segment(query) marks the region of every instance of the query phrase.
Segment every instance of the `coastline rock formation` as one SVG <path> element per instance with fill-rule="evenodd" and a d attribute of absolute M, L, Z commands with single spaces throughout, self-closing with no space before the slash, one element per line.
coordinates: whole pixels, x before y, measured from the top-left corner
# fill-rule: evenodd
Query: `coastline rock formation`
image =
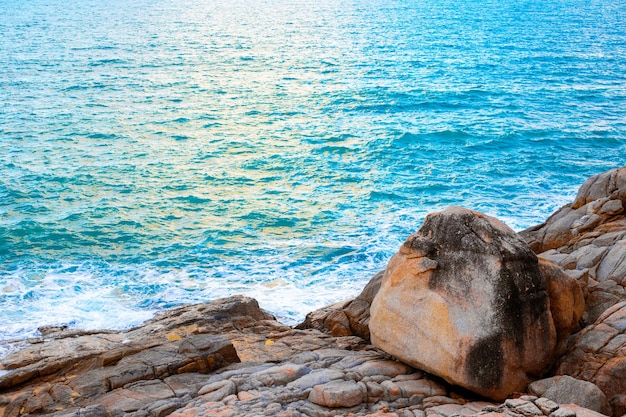
<path fill-rule="evenodd" d="M 584 290 L 586 305 L 583 317 L 584 325 L 592 324 L 606 309 L 626 299 L 626 215 L 624 209 L 626 205 L 626 166 L 593 176 L 581 186 L 573 203 L 564 206 L 547 219 L 545 223 L 520 232 L 520 234 L 540 257 L 551 260 L 561 266 L 568 274 L 576 279 Z"/>
<path fill-rule="evenodd" d="M 429 214 L 420 229 L 406 240 L 397 254 L 392 257 L 384 274 L 381 286 L 371 306 L 370 328 L 372 344 L 404 362 L 489 398 L 501 400 L 514 392 L 523 391 L 528 383 L 542 376 L 548 369 L 557 341 L 545 279 L 535 255 L 527 244 L 512 230 L 494 218 L 460 207 L 450 207 L 443 211 Z M 570 307 L 564 324 L 559 323 L 562 338 L 567 338 L 572 319 L 578 320 Z M 561 303 L 562 310 L 569 306 Z"/>
<path fill-rule="evenodd" d="M 561 405 L 543 397 L 527 395 L 498 404 L 485 401 L 398 361 L 355 336 L 334 337 L 313 329 L 299 330 L 283 325 L 259 308 L 255 300 L 244 297 L 232 297 L 204 304 L 184 306 L 167 311 L 144 325 L 126 332 L 86 332 L 52 329 L 41 339 L 29 341 L 27 346 L 0 360 L 0 416 L 99 417 L 182 417 L 199 416 L 246 417 L 270 416 L 289 417 L 325 417 L 345 415 L 371 417 L 450 417 L 454 416 L 529 417 L 529 411 L 549 417 L 603 417 L 600 413 L 573 405 Z"/>
<path fill-rule="evenodd" d="M 626 305 L 626 218 L 626 166 L 593 176 L 581 186 L 573 203 L 564 206 L 551 216 L 542 224 L 519 233 L 540 257 L 551 260 L 563 268 L 566 273 L 578 281 L 584 292 L 585 308 L 581 324 L 583 329 L 572 337 L 568 343 L 564 354 L 555 365 L 556 375 L 567 375 L 596 384 L 608 398 L 614 415 L 626 414 Z"/>
<path fill-rule="evenodd" d="M 544 224 L 519 233 L 539 256 L 539 261 L 524 250 L 520 259 L 529 258 L 531 272 L 518 270 L 513 256 L 520 240 L 495 234 L 502 248 L 492 252 L 483 265 L 458 255 L 456 270 L 471 270 L 475 267 L 504 268 L 503 276 L 512 275 L 508 291 L 540 300 L 549 297 L 549 311 L 535 316 L 543 326 L 546 313 L 554 325 L 549 345 L 555 350 L 546 378 L 530 383 L 527 393 L 515 392 L 499 405 L 402 362 L 370 344 L 370 323 L 378 319 L 370 313 L 382 285 L 383 273 L 376 275 L 357 298 L 310 313 L 305 322 L 295 328 L 284 325 L 258 307 L 256 300 L 240 296 L 169 309 L 139 327 L 125 331 L 85 331 L 56 328 L 41 329 L 41 337 L 16 342 L 15 351 L 0 360 L 0 416 L 100 417 L 237 416 L 323 417 L 345 415 L 375 417 L 444 417 L 467 416 L 510 417 L 600 417 L 611 414 L 617 417 L 626 414 L 626 240 L 626 167 L 593 177 L 583 184 L 574 204 L 563 207 Z M 436 232 L 412 235 L 383 275 L 388 283 L 399 277 L 431 274 L 455 256 L 440 250 L 440 238 L 430 242 Z M 474 296 L 466 301 L 485 300 L 473 278 L 455 285 L 452 281 L 433 282 L 436 291 Z M 473 231 L 462 246 L 470 254 L 476 247 L 491 248 L 494 239 Z M 527 272 L 536 293 L 519 286 Z M 489 314 L 471 319 L 482 325 L 491 323 Z M 497 375 L 502 370 L 486 368 L 484 373 Z M 514 341 L 523 340 L 523 336 L 504 333 Z M 491 224 L 491 219 L 478 215 L 481 223 Z M 500 233 L 502 228 L 496 220 L 493 227 Z M 517 323 L 523 323 L 523 315 L 515 316 Z M 520 325 L 514 331 L 528 330 Z M 510 342 L 503 351 L 512 350 Z M 454 239 L 444 233 L 443 239 Z"/>

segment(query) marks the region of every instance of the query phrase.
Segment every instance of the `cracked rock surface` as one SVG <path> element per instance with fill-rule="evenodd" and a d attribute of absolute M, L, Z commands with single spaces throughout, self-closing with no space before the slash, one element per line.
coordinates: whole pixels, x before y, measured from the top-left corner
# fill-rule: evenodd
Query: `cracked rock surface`
<path fill-rule="evenodd" d="M 615 415 L 626 414 L 626 211 L 626 166 L 596 175 L 588 179 L 580 188 L 574 202 L 561 208 L 543 224 L 520 232 L 538 255 L 559 265 L 572 277 L 578 281 L 584 292 L 585 308 L 580 326 L 582 330 L 569 340 L 565 354 L 556 365 L 556 375 L 568 375 L 593 383 L 601 389 L 608 399 Z"/>
<path fill-rule="evenodd" d="M 85 417 L 246 416 L 364 416 L 411 417 L 498 414 L 514 417 L 525 417 L 529 406 L 521 403 L 499 405 L 485 400 L 396 360 L 356 336 L 335 337 L 313 329 L 300 330 L 283 325 L 259 308 L 255 300 L 244 297 L 231 297 L 210 303 L 180 307 L 169 311 L 140 327 L 124 333 L 63 331 L 47 334 L 46 339 L 34 340 L 1 361 L 3 372 L 0 378 L 0 415 L 4 417 L 30 416 Z M 544 415 L 555 417 L 598 417 L 591 410 L 568 407 L 555 414 L 562 406 L 551 403 Z"/>

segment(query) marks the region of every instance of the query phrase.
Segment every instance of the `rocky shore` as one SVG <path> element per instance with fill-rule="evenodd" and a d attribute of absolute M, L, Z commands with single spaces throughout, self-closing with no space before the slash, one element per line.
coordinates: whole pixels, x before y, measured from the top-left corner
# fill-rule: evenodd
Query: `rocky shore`
<path fill-rule="evenodd" d="M 170 309 L 139 327 L 125 331 L 81 331 L 62 328 L 41 328 L 41 337 L 32 339 L 0 361 L 0 417 L 35 415 L 103 417 L 108 416 L 340 416 L 511 416 L 590 417 L 626 414 L 626 167 L 594 176 L 583 184 L 574 202 L 560 209 L 544 223 L 515 235 L 493 218 L 456 207 L 431 216 L 417 233 L 409 237 L 385 270 L 373 278 L 358 297 L 311 313 L 296 327 L 285 326 L 259 307 L 255 300 L 240 296 Z"/>

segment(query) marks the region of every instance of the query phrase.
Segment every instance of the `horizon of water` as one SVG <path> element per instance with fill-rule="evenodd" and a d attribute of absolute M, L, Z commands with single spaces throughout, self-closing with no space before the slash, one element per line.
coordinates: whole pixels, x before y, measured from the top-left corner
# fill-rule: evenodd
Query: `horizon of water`
<path fill-rule="evenodd" d="M 59 0 L 0 0 L 0 323 L 0 341 L 30 337 L 43 325 L 117 329 L 139 324 L 163 308 L 238 294 L 254 296 L 265 309 L 291 324 L 318 307 L 355 296 L 375 273 L 381 270 L 406 237 L 418 229 L 426 214 L 456 204 L 496 216 L 517 231 L 542 222 L 561 205 L 570 202 L 586 177 L 626 164 L 626 3 L 615 1 L 428 1 L 383 0 L 377 1 L 151 0 L 79 1 L 69 6 Z"/>

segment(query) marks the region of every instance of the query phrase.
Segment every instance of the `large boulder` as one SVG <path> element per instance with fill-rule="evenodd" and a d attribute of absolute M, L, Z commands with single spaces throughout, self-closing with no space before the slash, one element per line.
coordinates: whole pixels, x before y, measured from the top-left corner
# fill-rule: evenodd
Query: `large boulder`
<path fill-rule="evenodd" d="M 513 231 L 497 219 L 459 207 L 451 207 L 441 212 L 429 214 L 420 229 L 406 240 L 397 254 L 392 257 L 384 274 L 381 287 L 371 305 L 369 326 L 372 344 L 406 363 L 439 376 L 447 381 L 496 400 L 504 399 L 513 392 L 524 390 L 529 382 L 543 375 L 550 363 L 557 341 L 545 279 L 540 269 L 537 258 L 528 245 Z"/>

